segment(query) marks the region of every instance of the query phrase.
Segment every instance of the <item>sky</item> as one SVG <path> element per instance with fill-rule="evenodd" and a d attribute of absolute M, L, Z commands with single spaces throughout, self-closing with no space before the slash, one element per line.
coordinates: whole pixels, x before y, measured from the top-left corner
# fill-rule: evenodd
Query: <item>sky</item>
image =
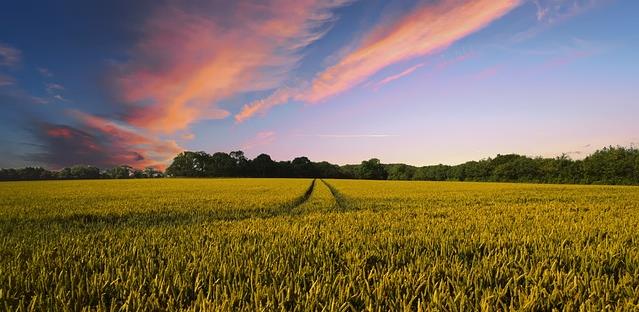
<path fill-rule="evenodd" d="M 639 33 L 639 2 L 631 0 L 256 0 L 221 1 L 119 0 L 94 2 L 81 0 L 41 1 L 5 1 L 0 12 L 0 167 L 42 166 L 53 169 L 79 164 L 109 167 L 120 165 L 165 168 L 176 154 L 184 150 L 209 152 L 243 150 L 250 158 L 265 152 L 278 161 L 300 156 L 340 164 L 356 163 L 375 157 L 384 163 L 431 164 L 454 164 L 510 153 L 548 157 L 566 154 L 577 160 L 605 146 L 639 146 Z"/>

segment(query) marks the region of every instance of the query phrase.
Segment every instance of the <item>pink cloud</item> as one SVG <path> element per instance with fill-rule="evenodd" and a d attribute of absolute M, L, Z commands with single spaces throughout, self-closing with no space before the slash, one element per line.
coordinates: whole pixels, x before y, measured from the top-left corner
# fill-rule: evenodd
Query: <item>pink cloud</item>
<path fill-rule="evenodd" d="M 281 0 L 224 2 L 224 10 L 215 9 L 221 4 L 213 4 L 209 7 L 188 7 L 178 2 L 154 12 L 144 25 L 142 37 L 132 52 L 132 57 L 127 63 L 120 66 L 117 84 L 123 100 L 132 105 L 126 120 L 136 126 L 158 132 L 169 133 L 186 128 L 197 120 L 226 118 L 230 113 L 216 106 L 220 101 L 242 92 L 268 89 L 279 85 L 300 58 L 299 50 L 321 37 L 324 33 L 321 26 L 332 19 L 331 9 L 344 4 L 346 0 L 321 1 L 315 0 L 285 1 Z M 223 11 L 224 16 L 216 13 Z"/>
<path fill-rule="evenodd" d="M 493 21 L 499 18 L 520 4 L 520 0 L 455 0 L 424 4 L 406 15 L 390 23 L 384 24 L 369 33 L 357 48 L 343 56 L 333 65 L 316 75 L 309 85 L 299 90 L 291 89 L 279 90 L 269 97 L 246 105 L 236 117 L 236 121 L 243 121 L 257 113 L 265 111 L 274 106 L 283 104 L 291 100 L 299 100 L 311 103 L 320 102 L 345 91 L 361 83 L 380 70 L 392 64 L 441 51 L 456 41 L 481 29 Z"/>
<path fill-rule="evenodd" d="M 578 51 L 573 51 L 565 55 L 560 56 L 549 59 L 542 64 L 539 68 L 546 70 L 555 69 L 566 65 L 583 58 L 591 56 L 597 53 L 596 51 L 592 50 L 576 50 Z"/>
<path fill-rule="evenodd" d="M 375 84 L 374 88 L 377 89 L 386 84 L 401 78 L 408 75 L 412 73 L 419 68 L 425 66 L 424 62 L 419 64 L 415 65 L 397 74 L 392 75 L 385 78 L 381 80 Z"/>
<path fill-rule="evenodd" d="M 473 52 L 467 52 L 450 59 L 447 59 L 443 60 L 436 64 L 436 69 L 441 70 L 443 70 L 449 67 L 454 65 L 472 58 L 477 54 Z"/>
<path fill-rule="evenodd" d="M 249 150 L 259 147 L 269 145 L 274 142 L 274 141 L 276 137 L 276 133 L 272 131 L 261 131 L 263 132 L 258 132 L 254 137 L 247 141 L 242 145 L 242 149 Z"/>
<path fill-rule="evenodd" d="M 69 128 L 63 127 L 52 127 L 54 128 L 49 128 L 46 132 L 48 136 L 55 137 L 59 137 L 66 138 L 68 139 L 72 137 L 72 132 Z"/>
<path fill-rule="evenodd" d="M 488 24 L 506 13 L 519 4 L 519 1 L 509 0 L 481 0 L 469 1 L 444 1 L 433 5 L 425 5 L 395 23 L 383 27 L 372 33 L 362 46 L 344 57 L 341 61 L 318 74 L 313 81 L 310 91 L 305 97 L 310 102 L 319 102 L 344 91 L 360 83 L 365 79 L 385 67 L 391 64 L 440 51 L 456 41 L 484 27 Z"/>
<path fill-rule="evenodd" d="M 570 46 L 559 49 L 556 55 L 547 58 L 542 62 L 529 69 L 524 73 L 535 75 L 544 73 L 548 71 L 553 71 L 577 61 L 586 58 L 603 53 L 608 49 L 608 47 L 593 43 L 575 39 Z"/>
<path fill-rule="evenodd" d="M 502 64 L 498 64 L 485 68 L 470 77 L 474 80 L 482 80 L 487 79 L 494 76 L 498 74 L 498 73 L 502 67 Z"/>
<path fill-rule="evenodd" d="M 249 104 L 244 105 L 242 109 L 239 113 L 235 115 L 236 122 L 240 123 L 248 119 L 257 114 L 263 114 L 275 106 L 283 104 L 291 100 L 297 100 L 301 99 L 299 89 L 285 88 L 279 88 L 274 93 L 267 97 L 253 102 Z"/>
<path fill-rule="evenodd" d="M 144 167 L 151 166 L 162 169 L 177 154 L 184 150 L 174 140 L 161 140 L 152 135 L 146 133 L 142 130 L 100 117 L 88 114 L 78 111 L 70 111 L 70 114 L 80 121 L 86 129 L 87 132 L 93 133 L 104 142 L 108 142 L 103 150 L 111 156 L 111 162 L 118 164 L 127 164 L 137 167 Z M 135 154 L 135 158 L 130 156 Z"/>

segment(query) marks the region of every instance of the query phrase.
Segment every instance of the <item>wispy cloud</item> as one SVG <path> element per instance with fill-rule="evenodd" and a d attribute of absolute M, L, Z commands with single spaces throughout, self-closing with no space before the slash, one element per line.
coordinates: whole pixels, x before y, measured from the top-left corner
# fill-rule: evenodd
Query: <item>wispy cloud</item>
<path fill-rule="evenodd" d="M 0 87 L 14 85 L 15 83 L 15 79 L 12 77 L 6 75 L 0 74 Z"/>
<path fill-rule="evenodd" d="M 535 10 L 537 25 L 514 35 L 511 41 L 520 42 L 532 38 L 554 25 L 584 13 L 602 4 L 611 2 L 611 0 L 533 0 L 528 2 Z"/>
<path fill-rule="evenodd" d="M 48 94 L 54 99 L 61 102 L 70 103 L 71 101 L 62 95 L 60 92 L 65 90 L 65 89 L 62 85 L 55 83 L 45 83 L 45 89 Z"/>
<path fill-rule="evenodd" d="M 262 131 L 257 133 L 254 137 L 248 140 L 242 145 L 242 149 L 246 150 L 250 150 L 255 148 L 264 146 L 272 144 L 276 138 L 276 133 L 273 131 Z"/>
<path fill-rule="evenodd" d="M 509 0 L 477 0 L 473 1 L 451 1 L 425 5 L 417 9 L 397 22 L 382 26 L 367 36 L 362 46 L 344 57 L 341 61 L 318 74 L 313 81 L 310 92 L 304 97 L 310 102 L 318 102 L 340 93 L 358 84 L 371 75 L 391 64 L 440 51 L 460 39 L 484 27 L 491 22 L 500 17 L 518 5 L 519 1 Z"/>
<path fill-rule="evenodd" d="M 21 60 L 21 51 L 11 46 L 4 44 L 0 42 L 0 67 L 13 67 L 19 64 Z M 14 85 L 16 82 L 14 77 L 4 74 L 0 73 L 0 87 L 5 87 Z"/>
<path fill-rule="evenodd" d="M 20 87 L 13 77 L 7 76 L 6 78 L 7 80 L 3 87 L 2 81 L 3 77 L 0 75 L 0 103 L 4 105 L 8 105 L 12 107 L 11 109 L 17 109 L 22 110 L 26 105 L 35 104 L 45 104 L 49 102 L 47 99 L 37 96 L 32 95 L 27 92 Z"/>
<path fill-rule="evenodd" d="M 242 92 L 268 89 L 278 86 L 300 59 L 299 51 L 322 36 L 325 31 L 324 25 L 334 19 L 331 10 L 348 2 L 344 0 L 321 1 L 315 0 L 286 1 L 282 0 L 244 1 L 216 3 L 196 7 L 184 5 L 180 2 L 172 2 L 169 6 L 155 11 L 145 24 L 142 37 L 133 51 L 131 60 L 120 66 L 117 81 L 123 100 L 130 103 L 131 107 L 126 120 L 134 125 L 157 132 L 170 133 L 182 129 L 199 120 L 224 118 L 230 114 L 216 105 L 222 100 Z"/>
<path fill-rule="evenodd" d="M 41 97 L 31 96 L 29 98 L 32 103 L 37 104 L 46 104 L 50 102 L 46 99 Z"/>
<path fill-rule="evenodd" d="M 381 138 L 398 137 L 398 135 L 378 134 L 326 134 L 322 135 L 317 135 L 318 137 L 323 138 Z"/>
<path fill-rule="evenodd" d="M 65 89 L 62 85 L 55 83 L 45 83 L 45 87 L 47 92 L 49 93 L 53 93 L 53 92 L 65 90 Z"/>
<path fill-rule="evenodd" d="M 476 81 L 481 80 L 487 79 L 494 76 L 498 74 L 503 65 L 501 64 L 497 64 L 485 68 L 476 73 L 471 76 L 471 79 Z"/>
<path fill-rule="evenodd" d="M 561 46 L 555 49 L 553 54 L 549 54 L 543 62 L 530 69 L 530 74 L 538 74 L 553 70 L 570 64 L 579 60 L 604 53 L 613 47 L 608 45 L 576 38 L 574 38 Z"/>
<path fill-rule="evenodd" d="M 308 137 L 329 138 L 343 139 L 358 138 L 384 138 L 397 137 L 400 135 L 386 134 L 317 134 L 315 135 L 297 135 L 299 136 Z"/>
<path fill-rule="evenodd" d="M 573 17 L 602 3 L 609 0 L 534 0 L 533 2 L 537 10 L 536 16 L 538 21 L 551 24 Z"/>
<path fill-rule="evenodd" d="M 405 70 L 401 72 L 387 77 L 381 80 L 374 85 L 374 89 L 378 89 L 384 85 L 401 78 L 408 75 L 412 73 L 419 68 L 424 66 L 425 64 L 426 63 L 421 63 L 416 65 L 412 66 Z"/>
<path fill-rule="evenodd" d="M 244 105 L 241 111 L 235 115 L 236 122 L 240 123 L 258 114 L 264 114 L 273 107 L 286 103 L 292 99 L 300 100 L 303 98 L 300 96 L 302 88 L 298 87 L 298 88 L 283 87 L 278 89 L 271 95 L 263 99 L 257 100 L 249 104 Z"/>
<path fill-rule="evenodd" d="M 41 76 L 48 78 L 53 76 L 53 74 L 49 69 L 42 67 L 37 68 L 37 69 Z"/>
<path fill-rule="evenodd" d="M 520 4 L 518 0 L 457 0 L 422 4 L 410 13 L 394 21 L 381 25 L 369 33 L 357 48 L 346 54 L 333 65 L 317 74 L 307 86 L 277 90 L 270 97 L 245 105 L 240 113 L 236 114 L 236 120 L 240 122 L 260 112 L 264 112 L 274 106 L 283 104 L 291 100 L 297 100 L 312 103 L 320 102 L 345 91 L 361 83 L 380 70 L 392 64 L 441 51 L 458 40 L 481 29 Z"/>
<path fill-rule="evenodd" d="M 53 95 L 53 98 L 59 101 L 63 102 L 67 102 L 67 103 L 71 101 L 59 94 L 55 94 L 57 95 Z"/>
<path fill-rule="evenodd" d="M 21 59 L 21 51 L 11 46 L 6 44 L 0 43 L 0 66 L 6 66 L 10 67 L 15 66 L 20 63 Z"/>

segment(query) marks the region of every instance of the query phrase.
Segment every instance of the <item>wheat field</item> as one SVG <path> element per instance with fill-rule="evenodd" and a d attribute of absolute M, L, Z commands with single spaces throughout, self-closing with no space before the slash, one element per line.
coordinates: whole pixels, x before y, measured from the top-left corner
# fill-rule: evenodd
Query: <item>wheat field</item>
<path fill-rule="evenodd" d="M 2 310 L 39 311 L 144 311 L 148 310 L 297 311 L 418 311 L 423 310 L 450 311 L 555 310 L 564 311 L 639 310 L 639 187 L 550 185 L 485 183 L 288 179 L 161 179 L 151 180 L 0 182 L 0 306 Z"/>

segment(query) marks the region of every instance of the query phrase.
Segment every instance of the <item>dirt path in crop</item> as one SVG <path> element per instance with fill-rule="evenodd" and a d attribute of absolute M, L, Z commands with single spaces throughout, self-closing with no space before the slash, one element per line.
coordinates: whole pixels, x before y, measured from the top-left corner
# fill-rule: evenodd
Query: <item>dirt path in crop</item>
<path fill-rule="evenodd" d="M 316 179 L 313 179 L 309 187 L 302 196 L 295 200 L 291 208 L 292 209 L 293 209 L 305 203 L 311 196 L 315 187 Z"/>
<path fill-rule="evenodd" d="M 347 210 L 349 206 L 348 203 L 342 194 L 335 188 L 324 180 L 320 179 L 323 184 L 329 189 L 335 200 L 340 211 L 344 211 Z"/>

